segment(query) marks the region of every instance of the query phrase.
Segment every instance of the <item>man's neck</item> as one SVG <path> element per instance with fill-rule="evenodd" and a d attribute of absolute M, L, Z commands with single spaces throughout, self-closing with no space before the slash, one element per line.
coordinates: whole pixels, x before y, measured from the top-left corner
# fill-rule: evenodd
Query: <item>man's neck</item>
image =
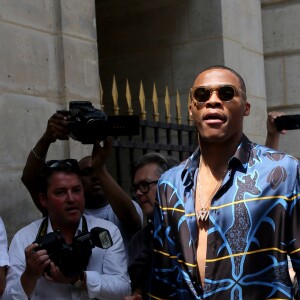
<path fill-rule="evenodd" d="M 67 244 L 69 244 L 72 242 L 73 238 L 75 235 L 79 225 L 79 222 L 78 224 L 62 225 L 58 225 L 54 224 L 51 222 L 52 229 L 55 231 L 56 230 L 60 230 Z"/>
<path fill-rule="evenodd" d="M 239 137 L 234 139 L 225 141 L 226 142 L 211 142 L 201 141 L 201 138 L 200 141 L 200 147 L 203 163 L 211 169 L 213 170 L 217 170 L 219 169 L 224 170 L 232 156 L 234 155 L 239 144 L 241 137 Z"/>

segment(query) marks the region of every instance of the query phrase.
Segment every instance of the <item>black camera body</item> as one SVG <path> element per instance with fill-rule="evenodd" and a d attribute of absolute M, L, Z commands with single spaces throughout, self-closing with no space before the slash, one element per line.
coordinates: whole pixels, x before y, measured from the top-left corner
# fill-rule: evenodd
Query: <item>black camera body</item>
<path fill-rule="evenodd" d="M 70 117 L 70 122 L 69 126 L 70 132 L 69 136 L 75 140 L 79 141 L 83 144 L 92 144 L 99 140 L 104 140 L 108 136 L 139 135 L 139 116 L 135 115 L 129 116 L 108 116 L 101 110 L 95 108 L 90 101 L 71 101 L 69 104 L 69 111 L 62 110 L 56 111 Z"/>
<path fill-rule="evenodd" d="M 87 233 L 83 233 L 78 235 L 73 238 L 72 244 L 66 244 L 62 233 L 58 230 L 37 238 L 34 243 L 40 244 L 33 250 L 36 252 L 43 249 L 47 251 L 49 257 L 60 270 L 65 277 L 75 277 L 80 275 L 87 267 L 92 250 L 95 246 L 101 248 L 106 249 L 112 246 L 113 243 L 109 231 L 103 228 L 96 227 L 91 229 L 91 231 Z M 49 268 L 46 268 L 45 272 L 49 273 Z"/>
<path fill-rule="evenodd" d="M 287 115 L 279 116 L 274 120 L 278 131 L 287 130 L 291 130 L 300 129 L 300 115 L 298 114 L 294 114 L 296 115 Z"/>

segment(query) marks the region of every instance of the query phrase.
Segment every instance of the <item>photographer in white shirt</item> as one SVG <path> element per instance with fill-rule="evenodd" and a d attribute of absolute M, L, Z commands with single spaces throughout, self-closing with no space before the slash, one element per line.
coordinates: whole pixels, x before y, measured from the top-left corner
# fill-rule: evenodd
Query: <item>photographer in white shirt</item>
<path fill-rule="evenodd" d="M 44 300 L 63 299 L 120 299 L 130 291 L 130 281 L 127 272 L 127 261 L 123 241 L 119 229 L 111 222 L 89 216 L 83 215 L 84 205 L 84 194 L 78 165 L 76 160 L 48 161 L 43 169 L 39 186 L 40 190 L 39 198 L 42 206 L 46 208 L 48 216 L 43 219 L 33 222 L 16 233 L 10 246 L 9 253 L 11 265 L 7 277 L 7 286 L 3 295 L 3 299 L 13 299 L 17 300 L 28 299 Z M 106 249 L 94 247 L 89 258 L 87 267 L 77 275 L 72 277 L 65 275 L 51 259 L 50 253 L 43 249 L 34 251 L 39 244 L 33 242 L 44 232 L 44 235 L 54 231 L 59 230 L 63 236 L 67 245 L 72 245 L 74 236 L 84 232 L 85 230 L 89 233 L 93 227 L 100 227 L 109 231 L 112 241 L 112 246 Z M 79 261 L 74 261 L 75 266 Z M 49 271 L 45 271 L 46 267 Z"/>

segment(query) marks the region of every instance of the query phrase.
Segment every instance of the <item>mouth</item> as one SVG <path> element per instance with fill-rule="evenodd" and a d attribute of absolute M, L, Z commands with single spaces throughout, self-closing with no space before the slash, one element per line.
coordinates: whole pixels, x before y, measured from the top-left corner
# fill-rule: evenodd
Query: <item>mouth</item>
<path fill-rule="evenodd" d="M 227 118 L 223 115 L 219 113 L 208 113 L 203 117 L 203 121 L 208 124 L 217 125 L 225 123 L 227 120 Z"/>
<path fill-rule="evenodd" d="M 139 199 L 139 205 L 142 206 L 143 206 L 149 203 L 147 200 L 143 200 Z"/>
<path fill-rule="evenodd" d="M 95 190 L 102 190 L 102 186 L 98 183 L 94 184 L 93 183 L 92 188 Z"/>
<path fill-rule="evenodd" d="M 79 211 L 79 208 L 77 207 L 67 207 L 66 210 L 68 212 L 74 213 L 75 212 Z"/>

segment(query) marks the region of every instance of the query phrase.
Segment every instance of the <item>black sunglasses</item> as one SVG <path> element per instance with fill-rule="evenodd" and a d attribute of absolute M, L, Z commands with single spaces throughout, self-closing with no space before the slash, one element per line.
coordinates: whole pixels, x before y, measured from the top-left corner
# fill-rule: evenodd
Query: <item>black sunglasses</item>
<path fill-rule="evenodd" d="M 46 162 L 45 163 L 46 167 L 51 168 L 49 169 L 58 168 L 62 168 L 67 167 L 74 168 L 78 169 L 78 163 L 76 159 L 67 159 L 63 160 L 50 160 Z"/>
<path fill-rule="evenodd" d="M 241 93 L 245 95 L 245 93 L 240 89 L 235 88 L 234 86 L 228 85 L 223 85 L 225 86 L 220 86 L 215 88 L 211 88 L 202 86 L 194 87 L 190 89 L 190 97 L 200 103 L 204 103 L 210 99 L 213 92 L 214 91 L 216 91 L 219 99 L 226 102 L 232 100 L 235 96 L 240 94 L 236 91 L 238 90 Z"/>
<path fill-rule="evenodd" d="M 135 197 L 137 196 L 136 194 L 137 190 L 141 190 L 139 191 L 143 194 L 147 194 L 148 193 L 150 189 L 150 185 L 155 184 L 159 181 L 157 180 L 153 180 L 155 181 L 140 181 L 139 183 L 132 185 L 131 190 L 133 196 Z"/>

